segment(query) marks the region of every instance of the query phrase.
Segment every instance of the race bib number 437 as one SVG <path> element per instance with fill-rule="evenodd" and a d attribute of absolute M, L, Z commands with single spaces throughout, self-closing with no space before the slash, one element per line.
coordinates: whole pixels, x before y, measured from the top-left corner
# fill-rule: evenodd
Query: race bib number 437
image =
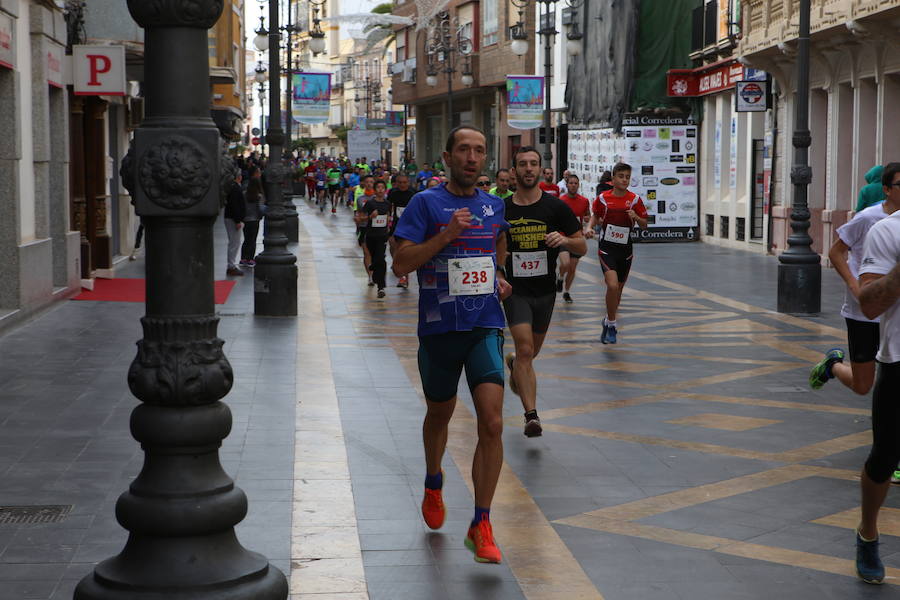
<path fill-rule="evenodd" d="M 534 277 L 548 274 L 547 251 L 537 251 L 535 252 L 512 252 L 513 277 Z"/>
<path fill-rule="evenodd" d="M 495 293 L 495 269 L 493 259 L 489 257 L 466 257 L 449 259 L 448 266 L 449 294 L 453 296 L 466 295 L 481 295 Z"/>

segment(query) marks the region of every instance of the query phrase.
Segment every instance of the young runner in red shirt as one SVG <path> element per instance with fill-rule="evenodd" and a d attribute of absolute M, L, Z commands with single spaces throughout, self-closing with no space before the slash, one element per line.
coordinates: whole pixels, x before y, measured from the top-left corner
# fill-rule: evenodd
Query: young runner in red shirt
<path fill-rule="evenodd" d="M 557 291 L 563 291 L 563 298 L 566 303 L 573 303 L 570 291 L 575 275 L 579 259 L 583 256 L 563 246 L 559 255 L 559 273 L 557 281 Z M 591 215 L 590 202 L 587 198 L 579 194 L 580 181 L 577 175 L 571 174 L 566 179 L 566 193 L 560 197 L 569 207 L 579 221 L 583 229 Z"/>
<path fill-rule="evenodd" d="M 604 192 L 597 197 L 593 204 L 588 236 L 593 236 L 593 229 L 598 224 L 602 225 L 602 231 L 599 242 L 599 256 L 607 288 L 606 297 L 607 316 L 603 320 L 602 344 L 615 344 L 617 340 L 617 326 L 616 317 L 622 294 L 632 264 L 633 248 L 630 233 L 635 224 L 643 229 L 647 227 L 647 211 L 640 197 L 628 190 L 632 169 L 630 165 L 618 162 L 612 169 L 612 189 Z"/>

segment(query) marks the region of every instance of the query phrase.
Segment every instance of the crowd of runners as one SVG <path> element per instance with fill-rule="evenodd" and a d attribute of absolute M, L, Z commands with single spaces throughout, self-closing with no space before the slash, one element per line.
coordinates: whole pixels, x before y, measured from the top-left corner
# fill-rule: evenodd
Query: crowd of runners
<path fill-rule="evenodd" d="M 399 289 L 409 287 L 409 274 L 416 271 L 419 297 L 418 364 L 427 407 L 423 427 L 426 472 L 422 514 L 429 528 L 440 529 L 447 513 L 441 496 L 445 477 L 441 467 L 461 375 L 464 369 L 477 416 L 478 440 L 472 464 L 476 508 L 464 543 L 481 563 L 502 561 L 490 524 L 490 509 L 503 461 L 502 410 L 507 369 L 510 390 L 522 400 L 525 436 L 542 436 L 534 362 L 547 336 L 558 293 L 567 304 L 575 302 L 571 291 L 580 259 L 587 254 L 587 240 L 595 237 L 605 285 L 606 316 L 602 320 L 601 343 L 616 344 L 619 336 L 618 310 L 633 261 L 632 234 L 635 227 L 647 228 L 648 215 L 642 199 L 628 189 L 633 168 L 621 162 L 604 174 L 597 188 L 582 196 L 579 177 L 566 171 L 557 182 L 551 168 L 542 168 L 541 156 L 533 147 L 520 147 L 513 156 L 511 168 L 485 174 L 486 140 L 479 128 L 461 125 L 450 132 L 440 162 L 394 169 L 383 163 L 325 158 L 298 160 L 310 203 L 336 214 L 341 205 L 352 211 L 369 286 L 376 287 L 379 300 L 386 297 L 388 253 Z M 809 383 L 816 390 L 834 378 L 857 394 L 866 395 L 873 387 L 873 447 L 861 473 L 862 517 L 856 532 L 856 567 L 859 577 L 869 583 L 883 583 L 885 570 L 879 556 L 877 518 L 891 482 L 900 482 L 900 406 L 892 398 L 900 377 L 900 162 L 870 170 L 855 216 L 838 229 L 828 258 L 848 287 L 841 312 L 847 323 L 848 351 L 834 347 L 810 370 Z M 506 327 L 512 338 L 512 351 L 504 353 Z"/>

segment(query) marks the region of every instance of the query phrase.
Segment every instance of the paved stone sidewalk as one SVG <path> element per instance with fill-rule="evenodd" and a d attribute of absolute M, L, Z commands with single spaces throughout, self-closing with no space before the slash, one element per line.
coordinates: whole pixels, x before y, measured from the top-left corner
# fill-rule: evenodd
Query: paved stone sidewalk
<path fill-rule="evenodd" d="M 473 502 L 468 472 L 474 444 L 474 414 L 464 385 L 445 462 L 448 522 L 439 533 L 426 530 L 419 514 L 423 465 L 420 435 L 423 407 L 415 364 L 415 292 L 390 287 L 383 302 L 366 285 L 348 211 L 321 215 L 298 200 L 303 225 L 298 253 L 301 276 L 300 316 L 296 320 L 256 318 L 252 313 L 252 277 L 244 277 L 219 312 L 226 353 L 235 370 L 235 387 L 226 399 L 234 413 L 234 430 L 222 448 L 223 463 L 250 499 L 250 515 L 237 529 L 241 540 L 291 576 L 293 595 L 304 600 L 572 598 L 711 600 L 723 598 L 896 598 L 895 586 L 869 587 L 852 577 L 852 529 L 858 508 L 857 473 L 869 445 L 868 399 L 856 397 L 832 383 L 813 393 L 805 384 L 809 363 L 831 346 L 844 344 L 837 277 L 824 272 L 823 316 L 809 320 L 774 314 L 776 260 L 705 245 L 640 245 L 623 307 L 620 344 L 605 347 L 597 342 L 603 314 L 599 267 L 592 252 L 582 264 L 572 306 L 558 304 L 547 346 L 535 365 L 540 374 L 538 406 L 546 426 L 543 438 L 525 439 L 521 432 L 521 406 L 515 395 L 506 397 L 505 464 L 492 517 L 505 560 L 503 565 L 476 565 L 462 543 Z M 134 402 L 125 382 L 144 307 L 125 303 L 69 302 L 0 338 L 0 466 L 4 473 L 0 505 L 72 505 L 62 522 L 37 525 L 0 524 L 0 599 L 70 598 L 73 586 L 99 560 L 119 552 L 126 536 L 113 517 L 114 502 L 140 468 L 142 456 L 127 428 Z M 892 579 L 900 572 L 900 496 L 888 498 L 882 549 Z M 140 260 L 122 270 L 119 276 L 140 276 Z M 224 248 L 224 231 L 217 230 L 217 251 Z"/>

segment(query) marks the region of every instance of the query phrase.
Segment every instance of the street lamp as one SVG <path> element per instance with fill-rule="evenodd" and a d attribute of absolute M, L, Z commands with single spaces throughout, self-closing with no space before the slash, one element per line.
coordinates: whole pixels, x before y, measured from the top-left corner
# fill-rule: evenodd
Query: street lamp
<path fill-rule="evenodd" d="M 462 80 L 465 85 L 470 85 L 475 81 L 472 74 L 471 57 L 474 47 L 472 41 L 463 32 L 456 17 L 451 18 L 448 11 L 443 11 L 437 15 L 430 38 L 426 43 L 426 50 L 428 57 L 428 66 L 426 82 L 429 86 L 433 87 L 437 85 L 437 67 L 435 62 L 439 53 L 445 65 L 443 69 L 447 79 L 447 116 L 448 125 L 452 130 L 453 124 L 453 91 L 452 87 L 453 75 L 457 70 L 457 64 L 460 58 L 464 59 L 463 70 L 464 75 Z"/>
<path fill-rule="evenodd" d="M 260 24 L 258 28 L 255 32 L 257 34 L 254 39 L 253 44 L 259 52 L 263 52 L 267 51 L 269 46 L 268 33 L 264 24 L 264 16 L 260 15 Z"/>
<path fill-rule="evenodd" d="M 262 556 L 246 549 L 239 543 L 234 527 L 247 515 L 248 498 L 221 466 L 219 451 L 232 426 L 232 413 L 224 401 L 235 380 L 217 331 L 219 321 L 214 302 L 214 273 L 223 265 L 214 258 L 214 225 L 237 174 L 234 162 L 225 155 L 221 135 L 210 117 L 210 68 L 207 56 L 208 30 L 220 19 L 222 0 L 194 0 L 189 2 L 128 2 L 129 13 L 142 28 L 145 41 L 144 71 L 147 117 L 136 131 L 120 172 L 146 232 L 146 298 L 141 339 L 127 375 L 130 392 L 140 401 L 130 416 L 130 430 L 145 456 L 140 471 L 120 496 L 115 507 L 116 520 L 129 532 L 122 552 L 100 563 L 75 587 L 74 600 L 146 599 L 237 600 L 284 600 L 288 594 L 287 578 Z"/>
<path fill-rule="evenodd" d="M 268 43 L 269 61 L 269 126 L 264 134 L 269 148 L 269 158 L 265 172 L 265 191 L 267 210 L 263 241 L 264 250 L 255 257 L 254 280 L 254 313 L 259 316 L 297 316 L 297 272 L 296 257 L 287 250 L 288 238 L 285 231 L 286 227 L 283 185 L 286 170 L 282 161 L 284 140 L 284 132 L 281 125 L 281 84 L 279 6 L 278 0 L 268 0 L 269 16 Z"/>
<path fill-rule="evenodd" d="M 800 314 L 818 314 L 821 309 L 821 267 L 819 254 L 811 250 L 812 240 L 808 233 L 810 217 L 808 205 L 808 187 L 812 178 L 812 170 L 809 164 L 809 147 L 812 143 L 809 128 L 809 108 L 810 22 L 811 0 L 800 0 L 796 71 L 795 126 L 793 135 L 794 161 L 791 171 L 791 179 L 794 191 L 790 224 L 792 232 L 787 241 L 789 248 L 779 255 L 777 303 L 777 312 Z"/>
<path fill-rule="evenodd" d="M 309 33 L 310 37 L 309 46 L 310 51 L 315 55 L 325 52 L 326 48 L 325 34 L 321 28 L 321 21 L 319 17 L 319 9 L 326 4 L 327 0 L 309 0 L 313 10 L 313 26 Z"/>
<path fill-rule="evenodd" d="M 573 9 L 578 9 L 582 5 L 583 0 L 510 0 L 519 10 L 519 21 L 510 28 L 513 39 L 511 50 L 516 54 L 521 56 L 527 53 L 528 47 L 523 16 L 525 8 L 536 2 L 541 5 L 540 18 L 540 29 L 536 32 L 544 38 L 544 49 L 545 53 L 544 72 L 545 103 L 543 133 L 544 131 L 544 146 L 543 159 L 549 164 L 553 157 L 551 150 L 551 129 L 550 125 L 551 107 L 552 53 L 552 43 L 558 33 L 555 28 L 556 3 L 560 1 L 564 1 L 567 6 Z M 577 16 L 573 14 L 572 23 L 567 34 L 566 50 L 569 55 L 574 56 L 581 52 L 583 37 L 577 24 Z"/>

